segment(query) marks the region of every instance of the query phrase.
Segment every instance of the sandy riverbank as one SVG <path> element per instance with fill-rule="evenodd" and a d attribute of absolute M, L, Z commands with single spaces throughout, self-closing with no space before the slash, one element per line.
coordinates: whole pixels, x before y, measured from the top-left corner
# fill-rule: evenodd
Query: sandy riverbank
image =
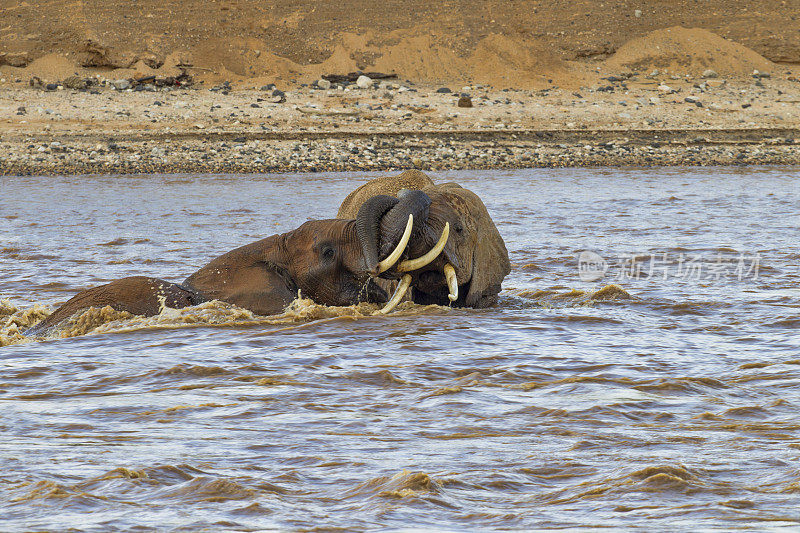
<path fill-rule="evenodd" d="M 510 33 L 483 33 L 467 43 L 445 45 L 414 30 L 396 29 L 379 39 L 367 28 L 360 34 L 342 32 L 327 45 L 317 43 L 329 56 L 306 64 L 297 59 L 300 47 L 281 56 L 244 47 L 237 57 L 250 59 L 241 72 L 196 43 L 182 42 L 191 52 L 184 56 L 168 47 L 155 59 L 110 48 L 60 52 L 46 49 L 31 49 L 13 66 L 7 51 L 0 61 L 0 174 L 183 172 L 238 172 L 532 167 L 538 166 L 800 164 L 800 68 L 790 52 L 800 45 L 791 40 L 757 45 L 770 59 L 750 48 L 701 28 L 669 27 L 625 37 L 607 20 L 604 27 L 615 43 L 602 53 L 570 54 L 565 42 Z M 327 73 L 346 73 L 362 67 L 391 75 L 390 79 L 319 81 Z"/>
<path fill-rule="evenodd" d="M 318 89 L 312 85 L 285 91 L 286 102 L 275 103 L 272 89 L 212 90 L 202 88 L 123 91 L 101 86 L 90 91 L 64 90 L 3 89 L 0 104 L 0 173 L 7 174 L 182 172 L 238 172 L 532 167 L 539 166 L 766 164 L 800 164 L 800 85 L 791 74 L 773 74 L 768 78 L 707 79 L 637 76 L 596 87 L 544 90 L 499 90 L 484 86 L 450 87 L 451 93 L 436 92 L 443 87 L 391 80 L 374 84 L 374 88 Z M 469 93 L 473 108 L 457 107 L 460 95 Z"/>

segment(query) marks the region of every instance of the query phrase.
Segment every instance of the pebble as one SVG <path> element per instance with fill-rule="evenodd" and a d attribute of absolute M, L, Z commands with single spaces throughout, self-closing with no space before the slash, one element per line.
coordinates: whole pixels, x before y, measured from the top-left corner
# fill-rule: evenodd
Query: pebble
<path fill-rule="evenodd" d="M 272 93 L 271 97 L 268 102 L 275 103 L 282 103 L 286 102 L 286 96 L 285 92 L 275 89 Z"/>
<path fill-rule="evenodd" d="M 793 144 L 777 145 L 773 143 L 722 147 L 709 144 L 700 149 L 696 146 L 666 142 L 629 142 L 627 138 L 610 142 L 587 143 L 587 139 L 576 138 L 572 143 L 548 143 L 499 137 L 478 149 L 474 141 L 454 139 L 443 142 L 441 138 L 412 135 L 401 140 L 356 138 L 348 141 L 315 140 L 293 141 L 258 140 L 240 144 L 244 138 L 235 138 L 233 146 L 224 141 L 211 144 L 205 138 L 170 142 L 169 148 L 146 141 L 123 141 L 121 147 L 77 140 L 13 147 L 1 142 L 11 164 L 3 171 L 18 174 L 53 172 L 74 174 L 112 171 L 120 173 L 161 172 L 278 172 L 287 170 L 317 172 L 327 171 L 384 170 L 416 167 L 429 170 L 495 168 L 515 168 L 646 164 L 652 165 L 763 164 L 798 164 L 800 155 Z M 193 152 L 199 157 L 186 157 Z M 376 141 L 382 150 L 376 150 Z"/>
<path fill-rule="evenodd" d="M 471 98 L 468 96 L 462 96 L 458 99 L 457 103 L 457 107 L 462 108 L 472 108 L 473 104 Z"/>
<path fill-rule="evenodd" d="M 718 73 L 715 71 L 711 69 L 707 69 L 702 73 L 702 77 L 705 78 L 709 79 L 718 77 Z"/>
<path fill-rule="evenodd" d="M 324 79 L 320 79 L 316 81 L 316 85 L 319 89 L 326 90 L 330 89 L 331 87 L 331 82 L 327 80 Z"/>
<path fill-rule="evenodd" d="M 362 75 L 357 78 L 356 83 L 357 86 L 362 89 L 366 89 L 371 88 L 373 83 L 372 79 L 365 75 Z"/>
<path fill-rule="evenodd" d="M 634 10 L 634 16 L 637 18 L 641 18 L 642 16 L 642 11 L 638 9 Z"/>
<path fill-rule="evenodd" d="M 128 89 L 131 85 L 129 81 L 125 79 L 118 79 L 110 82 L 110 83 L 114 89 L 122 91 Z"/>
<path fill-rule="evenodd" d="M 673 92 L 673 88 L 667 85 L 663 84 L 662 84 L 658 86 L 658 90 L 663 93 L 667 93 L 668 94 Z"/>
<path fill-rule="evenodd" d="M 666 142 L 654 143 L 649 139 L 640 147 L 625 140 L 611 144 L 576 135 L 575 142 L 559 145 L 514 132 L 531 126 L 525 102 L 508 93 L 476 95 L 477 100 L 453 87 L 410 87 L 424 98 L 437 93 L 447 97 L 416 101 L 387 90 L 386 102 L 376 103 L 385 91 L 352 93 L 352 102 L 342 105 L 329 103 L 324 92 L 300 88 L 289 93 L 298 104 L 312 95 L 322 99 L 307 106 L 352 111 L 353 115 L 325 118 L 301 115 L 286 106 L 267 111 L 250 104 L 286 94 L 275 89 L 253 95 L 235 93 L 231 98 L 220 100 L 206 94 L 219 112 L 203 115 L 209 105 L 195 93 L 185 92 L 164 95 L 163 107 L 158 107 L 151 95 L 125 93 L 126 98 L 109 97 L 109 104 L 99 103 L 100 119 L 137 120 L 136 108 L 119 102 L 142 101 L 151 115 L 146 114 L 142 122 L 153 116 L 165 121 L 177 119 L 176 132 L 187 134 L 187 139 L 169 138 L 144 142 L 126 139 L 124 131 L 118 134 L 120 150 L 105 141 L 98 149 L 74 136 L 63 137 L 65 147 L 57 149 L 49 141 L 60 136 L 44 136 L 30 148 L 14 146 L 0 139 L 0 153 L 11 153 L 7 160 L 28 162 L 6 166 L 0 173 L 19 173 L 33 171 L 77 173 L 108 172 L 235 172 L 242 171 L 279 172 L 289 169 L 300 171 L 370 171 L 409 168 L 413 165 L 423 169 L 503 168 L 635 164 L 712 164 L 773 163 L 784 157 L 787 165 L 800 161 L 797 145 L 782 148 L 761 144 L 757 160 L 754 145 L 724 148 L 734 156 L 720 155 L 713 143 L 696 152 Z M 574 101 L 568 94 L 545 105 L 535 99 L 530 105 L 554 115 L 553 127 L 579 131 L 593 125 L 585 122 L 580 109 L 608 111 L 611 120 L 635 127 L 671 128 L 674 112 L 695 121 L 701 129 L 715 125 L 718 117 L 735 115 L 754 120 L 759 114 L 741 111 L 740 105 L 758 97 L 751 78 L 740 88 L 733 77 L 725 89 L 707 94 L 680 84 L 685 100 L 651 90 L 663 84 L 656 81 L 644 91 L 624 96 L 620 93 L 603 98 L 613 109 L 604 107 L 584 92 L 588 100 Z M 495 135 L 478 142 L 469 138 L 409 133 L 398 140 L 381 136 L 384 120 L 397 120 L 411 128 L 426 128 L 430 117 L 441 130 L 458 130 L 467 125 Z M 280 138 L 236 137 L 227 137 L 228 133 L 260 130 L 280 132 L 280 122 L 286 120 L 303 141 L 284 141 Z M 714 110 L 716 97 L 730 100 L 724 110 L 730 112 L 739 109 L 738 114 L 701 113 L 686 106 L 663 105 L 682 101 Z M 28 103 L 27 113 L 35 116 L 47 114 L 46 107 Z M 463 107 L 459 100 L 475 105 L 475 110 L 452 109 L 453 104 Z M 723 79 L 695 80 L 711 87 L 713 83 L 725 84 Z M 353 137 L 347 135 L 351 123 L 362 121 Z M 423 107 L 436 112 L 428 117 L 418 116 Z M 325 132 L 339 130 L 335 138 L 327 138 Z M 759 113 L 769 102 L 758 100 Z M 62 96 L 80 100 L 83 96 L 73 94 Z M 42 93 L 40 97 L 53 99 L 56 95 Z M 50 124 L 37 125 L 42 133 Z M 169 128 L 162 128 L 166 136 L 173 134 Z M 768 120 L 779 120 L 774 114 L 768 114 Z M 7 113 L 18 108 L 7 104 Z M 224 132 L 226 142 L 215 136 Z M 167 145 L 163 154 L 155 148 Z M 626 105 L 625 114 L 616 105 Z M 658 79 L 666 82 L 668 72 Z M 648 104 L 662 107 L 639 108 Z M 537 95 L 532 91 L 520 97 Z M 326 94 L 341 95 L 337 90 Z"/>

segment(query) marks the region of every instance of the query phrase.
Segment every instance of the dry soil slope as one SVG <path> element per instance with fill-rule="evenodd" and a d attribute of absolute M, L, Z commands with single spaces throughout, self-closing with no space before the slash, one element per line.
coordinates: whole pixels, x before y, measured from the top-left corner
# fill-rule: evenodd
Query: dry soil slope
<path fill-rule="evenodd" d="M 592 65 L 607 58 L 628 42 L 667 27 L 702 28 L 754 50 L 769 60 L 800 63 L 800 3 L 796 0 L 671 0 L 543 1 L 407 0 L 320 2 L 316 0 L 180 0 L 140 0 L 136 2 L 110 2 L 106 0 L 53 0 L 47 3 L 0 0 L 0 64 L 23 66 L 43 57 L 38 69 L 57 71 L 66 65 L 92 67 L 97 72 L 123 67 L 141 72 L 187 59 L 206 69 L 196 72 L 210 79 L 306 79 L 325 71 L 340 72 L 350 68 L 392 70 L 412 79 L 449 80 L 471 79 L 508 86 L 539 86 L 551 79 L 562 84 L 580 80 L 579 72 L 564 61 L 578 60 Z"/>

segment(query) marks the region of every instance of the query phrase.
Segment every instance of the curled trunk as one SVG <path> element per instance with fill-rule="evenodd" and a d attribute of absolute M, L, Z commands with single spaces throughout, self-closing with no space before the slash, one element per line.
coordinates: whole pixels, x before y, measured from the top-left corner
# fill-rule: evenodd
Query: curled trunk
<path fill-rule="evenodd" d="M 403 190 L 398 194 L 399 202 L 383 216 L 380 222 L 381 248 L 379 253 L 382 257 L 388 255 L 401 239 L 410 213 L 413 216 L 412 238 L 419 235 L 427 220 L 431 201 L 428 195 L 421 191 L 413 190 Z"/>
<path fill-rule="evenodd" d="M 415 190 L 402 190 L 398 195 L 400 199 L 385 195 L 374 196 L 365 202 L 359 210 L 356 220 L 356 227 L 368 271 L 377 276 L 377 267 L 379 260 L 389 255 L 401 240 L 409 215 L 413 215 L 413 224 L 412 235 L 418 234 L 426 221 L 431 200 L 425 193 Z"/>
<path fill-rule="evenodd" d="M 364 203 L 359 209 L 356 220 L 356 227 L 357 235 L 361 244 L 362 250 L 366 265 L 366 270 L 372 273 L 376 271 L 379 260 L 380 228 L 380 222 L 383 216 L 399 202 L 399 199 L 386 195 L 379 195 L 371 198 Z"/>

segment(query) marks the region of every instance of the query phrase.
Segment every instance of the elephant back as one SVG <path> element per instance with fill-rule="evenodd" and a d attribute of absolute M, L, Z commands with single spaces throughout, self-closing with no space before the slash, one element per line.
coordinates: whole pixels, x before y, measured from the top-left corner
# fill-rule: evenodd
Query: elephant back
<path fill-rule="evenodd" d="M 337 214 L 337 218 L 344 219 L 355 219 L 359 209 L 369 198 L 379 195 L 387 195 L 396 197 L 401 189 L 420 190 L 433 185 L 433 181 L 425 174 L 417 170 L 407 170 L 397 176 L 383 176 L 372 180 L 359 187 L 348 195 L 342 203 Z"/>

